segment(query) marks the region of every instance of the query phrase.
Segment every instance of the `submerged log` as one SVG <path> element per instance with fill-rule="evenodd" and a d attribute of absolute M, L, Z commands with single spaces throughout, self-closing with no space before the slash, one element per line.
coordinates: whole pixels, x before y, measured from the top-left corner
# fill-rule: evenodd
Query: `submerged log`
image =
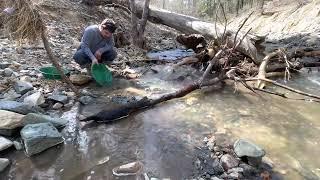
<path fill-rule="evenodd" d="M 139 101 L 127 104 L 127 105 L 120 106 L 116 108 L 107 110 L 103 110 L 96 114 L 81 120 L 80 121 L 84 122 L 92 120 L 102 123 L 108 123 L 113 122 L 119 120 L 128 116 L 132 113 L 140 110 L 146 108 L 151 107 L 157 104 L 173 99 L 182 97 L 202 87 L 206 86 L 210 86 L 218 83 L 226 79 L 228 77 L 224 76 L 223 77 L 215 78 L 211 80 L 204 83 L 200 84 L 200 82 L 195 82 L 175 92 L 169 93 L 155 99 L 149 99 L 146 97 Z"/>

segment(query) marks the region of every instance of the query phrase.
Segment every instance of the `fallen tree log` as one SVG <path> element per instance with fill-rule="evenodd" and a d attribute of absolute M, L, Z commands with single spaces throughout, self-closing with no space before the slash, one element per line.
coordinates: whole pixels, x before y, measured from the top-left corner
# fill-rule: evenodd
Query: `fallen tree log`
<path fill-rule="evenodd" d="M 225 27 L 217 23 L 206 22 L 194 17 L 176 13 L 153 7 L 149 5 L 149 13 L 148 20 L 155 23 L 160 23 L 166 25 L 182 32 L 186 34 L 201 34 L 208 38 L 219 39 L 225 38 L 224 39 L 229 47 L 233 47 L 241 41 L 242 37 L 244 37 L 244 33 L 238 33 L 229 29 L 225 31 Z M 255 46 L 255 42 L 259 39 L 258 37 L 251 35 L 245 37 L 242 42 L 237 48 L 237 50 L 243 53 L 251 58 L 257 65 L 261 63 L 261 60 L 259 60 L 257 54 L 257 50 Z M 142 15 L 143 7 L 143 3 L 137 3 L 137 13 Z"/>
<path fill-rule="evenodd" d="M 81 120 L 80 121 L 84 122 L 92 120 L 102 123 L 108 123 L 124 118 L 128 116 L 132 113 L 148 107 L 151 107 L 155 105 L 172 99 L 179 98 L 180 98 L 202 87 L 209 86 L 216 84 L 228 78 L 225 76 L 221 76 L 223 77 L 218 77 L 205 82 L 205 83 L 200 84 L 199 82 L 195 82 L 177 91 L 170 93 L 164 95 L 158 98 L 153 99 L 149 99 L 146 97 L 139 101 L 131 103 L 111 109 L 103 110 L 96 114 Z"/>

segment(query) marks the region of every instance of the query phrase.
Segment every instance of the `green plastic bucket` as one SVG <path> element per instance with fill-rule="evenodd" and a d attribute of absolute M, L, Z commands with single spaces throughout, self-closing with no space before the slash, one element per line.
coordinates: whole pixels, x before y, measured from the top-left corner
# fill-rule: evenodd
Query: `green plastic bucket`
<path fill-rule="evenodd" d="M 100 86 L 110 86 L 112 83 L 112 74 L 107 67 L 103 64 L 94 64 L 91 69 L 92 76 L 95 80 Z"/>
<path fill-rule="evenodd" d="M 47 67 L 43 67 L 39 69 L 40 71 L 43 75 L 45 79 L 54 79 L 58 80 L 62 79 L 62 78 L 57 69 L 53 66 L 49 66 Z M 65 75 L 69 74 L 69 71 L 65 69 L 63 69 Z"/>

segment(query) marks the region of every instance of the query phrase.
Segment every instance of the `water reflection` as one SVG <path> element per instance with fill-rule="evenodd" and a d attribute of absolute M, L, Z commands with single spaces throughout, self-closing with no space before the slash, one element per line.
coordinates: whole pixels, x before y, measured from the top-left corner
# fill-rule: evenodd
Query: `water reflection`
<path fill-rule="evenodd" d="M 213 133 L 225 134 L 234 138 L 246 138 L 255 142 L 266 149 L 267 155 L 275 162 L 275 170 L 281 173 L 287 179 L 303 179 L 307 177 L 311 177 L 315 174 L 319 175 L 320 159 L 315 157 L 320 151 L 319 147 L 320 137 L 319 104 L 301 101 L 285 100 L 278 97 L 266 95 L 262 98 L 249 92 L 235 93 L 232 86 L 227 86 L 221 90 L 209 91 L 201 90 L 182 98 L 164 103 L 137 113 L 130 117 L 116 123 L 106 124 L 83 124 L 78 122 L 76 118 L 79 114 L 88 115 L 113 105 L 109 96 L 117 94 L 127 95 L 132 93 L 132 88 L 129 93 L 127 88 L 132 83 L 126 83 L 125 88 L 113 90 L 94 89 L 98 94 L 103 91 L 105 95 L 97 99 L 97 103 L 82 107 L 76 106 L 62 116 L 70 121 L 62 132 L 66 140 L 64 145 L 52 148 L 42 153 L 37 158 L 26 158 L 22 151 L 13 152 L 9 158 L 13 160 L 10 171 L 4 175 L 13 179 L 116 179 L 111 172 L 112 168 L 119 165 L 138 160 L 144 163 L 146 172 L 151 176 L 163 178 L 180 179 L 188 177 L 193 174 L 194 147 L 199 146 L 203 137 Z M 164 81 L 155 76 L 151 76 L 136 87 L 140 93 L 150 88 L 160 88 L 156 95 L 179 88 L 179 83 L 175 81 Z M 319 94 L 319 85 L 312 81 L 318 81 L 320 73 L 314 72 L 308 75 L 310 81 L 305 81 L 306 74 L 302 74 L 301 78 L 297 77 L 289 84 L 297 88 Z M 110 156 L 110 160 L 103 164 L 99 165 L 99 161 Z"/>

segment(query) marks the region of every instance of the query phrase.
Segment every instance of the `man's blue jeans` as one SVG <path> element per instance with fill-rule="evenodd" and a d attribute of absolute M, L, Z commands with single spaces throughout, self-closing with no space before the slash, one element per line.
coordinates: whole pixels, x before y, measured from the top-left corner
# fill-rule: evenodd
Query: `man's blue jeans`
<path fill-rule="evenodd" d="M 82 49 L 78 49 L 74 55 L 73 58 L 81 67 L 85 67 L 91 64 L 92 61 L 91 60 L 84 52 Z M 114 50 L 104 52 L 101 56 L 101 61 L 99 61 L 100 63 L 109 64 L 116 58 L 117 54 L 118 53 Z"/>

